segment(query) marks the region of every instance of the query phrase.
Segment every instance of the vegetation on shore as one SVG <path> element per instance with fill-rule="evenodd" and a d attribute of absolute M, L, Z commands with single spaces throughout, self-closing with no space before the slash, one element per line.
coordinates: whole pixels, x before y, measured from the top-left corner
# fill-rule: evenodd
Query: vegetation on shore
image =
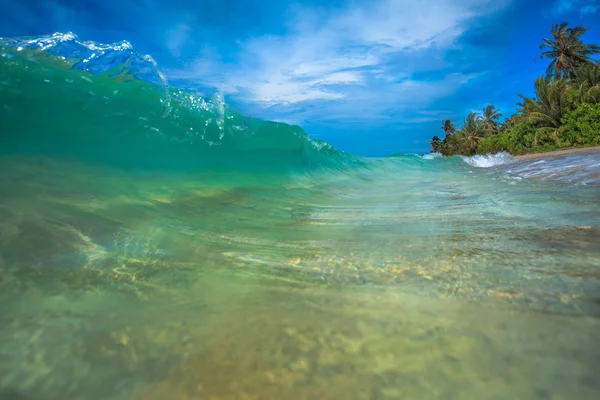
<path fill-rule="evenodd" d="M 582 26 L 569 27 L 567 22 L 552 25 L 551 38 L 544 38 L 540 46 L 542 53 L 539 58 L 551 60 L 544 75 L 537 78 L 534 82 L 535 93 L 534 97 L 521 96 L 516 113 L 499 122 L 501 115 L 493 105 L 486 106 L 481 113 L 471 112 L 467 116 L 458 130 L 450 120 L 444 120 L 441 127 L 444 132 L 444 139 L 434 136 L 431 141 L 432 152 L 438 152 L 446 156 L 459 154 L 466 155 L 495 153 L 501 151 L 507 151 L 515 155 L 553 150 L 568 147 L 600 146 L 600 62 L 592 57 L 600 53 L 600 46 L 595 44 L 584 44 L 580 36 L 588 30 Z"/>

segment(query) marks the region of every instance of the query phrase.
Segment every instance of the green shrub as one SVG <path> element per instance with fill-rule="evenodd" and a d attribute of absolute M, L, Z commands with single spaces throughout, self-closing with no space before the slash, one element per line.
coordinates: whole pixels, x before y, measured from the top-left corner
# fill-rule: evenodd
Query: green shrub
<path fill-rule="evenodd" d="M 496 140 L 500 134 L 483 139 L 478 142 L 477 153 L 480 154 L 487 154 L 494 153 L 498 152 L 502 150 L 498 145 Z"/>
<path fill-rule="evenodd" d="M 456 154 L 468 155 L 467 143 L 464 137 L 459 133 L 454 134 L 446 137 L 442 142 L 439 147 L 439 151 L 442 155 L 447 156 L 458 155 Z"/>
<path fill-rule="evenodd" d="M 581 103 L 575 109 L 568 112 L 562 119 L 562 124 L 560 136 L 561 146 L 595 146 L 600 145 L 600 104 Z"/>
<path fill-rule="evenodd" d="M 512 127 L 495 135 L 480 140 L 477 149 L 477 153 L 481 154 L 494 153 L 502 151 L 507 151 L 513 154 L 524 154 L 534 147 L 534 143 L 536 135 L 536 129 L 532 124 L 521 122 L 516 124 Z"/>

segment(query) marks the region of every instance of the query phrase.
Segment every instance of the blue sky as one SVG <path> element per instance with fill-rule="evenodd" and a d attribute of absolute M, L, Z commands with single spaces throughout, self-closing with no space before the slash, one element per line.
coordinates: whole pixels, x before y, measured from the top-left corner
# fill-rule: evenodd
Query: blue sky
<path fill-rule="evenodd" d="M 441 120 L 448 118 L 459 124 L 469 111 L 482 109 L 487 103 L 495 104 L 506 116 L 514 111 L 518 93 L 531 94 L 533 79 L 545 71 L 546 61 L 537 59 L 540 40 L 548 35 L 553 22 L 566 21 L 573 25 L 582 23 L 589 29 L 584 41 L 600 43 L 600 0 L 420 0 L 334 0 L 264 1 L 242 0 L 122 0 L 52 1 L 4 0 L 0 23 L 0 36 L 32 35 L 71 31 L 83 39 L 104 42 L 129 40 L 139 52 L 152 54 L 172 85 L 188 87 L 209 95 L 216 88 L 224 93 L 227 102 L 246 115 L 298 124 L 313 137 L 326 140 L 344 150 L 363 155 L 380 155 L 396 152 L 428 152 L 430 136 L 441 135 Z"/>

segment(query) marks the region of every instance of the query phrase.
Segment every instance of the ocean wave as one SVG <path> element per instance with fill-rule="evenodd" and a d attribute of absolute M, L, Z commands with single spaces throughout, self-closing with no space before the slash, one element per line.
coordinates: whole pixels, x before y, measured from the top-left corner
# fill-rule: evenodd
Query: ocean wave
<path fill-rule="evenodd" d="M 476 155 L 468 157 L 464 156 L 461 156 L 462 160 L 471 166 L 479 168 L 487 168 L 513 163 L 518 160 L 507 152 L 499 152 L 501 153 L 482 155 Z"/>
<path fill-rule="evenodd" d="M 78 36 L 71 32 L 63 33 L 58 32 L 53 34 L 34 37 L 26 37 L 0 38 L 0 44 L 21 52 L 29 50 L 28 55 L 31 59 L 53 56 L 59 57 L 67 63 L 72 69 L 85 71 L 95 74 L 106 74 L 110 76 L 125 74 L 137 79 L 157 84 L 166 90 L 168 86 L 166 77 L 159 69 L 156 62 L 150 55 L 138 53 L 128 41 L 122 41 L 110 44 L 105 44 L 93 41 L 82 41 Z"/>
<path fill-rule="evenodd" d="M 590 150 L 581 152 L 559 155 L 547 155 L 540 159 L 535 158 L 522 160 L 507 167 L 506 172 L 509 176 L 532 180 L 544 180 L 557 181 L 581 185 L 596 185 L 600 183 L 600 152 L 591 149 Z"/>
<path fill-rule="evenodd" d="M 438 153 L 428 153 L 430 154 L 425 154 L 422 156 L 420 156 L 424 159 L 428 160 L 432 160 L 438 158 L 443 157 L 442 154 Z"/>
<path fill-rule="evenodd" d="M 231 166 L 242 169 L 261 165 L 280 172 L 296 168 L 303 169 L 358 161 L 355 157 L 343 152 L 324 142 L 312 140 L 300 127 L 273 121 L 266 121 L 241 115 L 229 106 L 219 91 L 208 99 L 192 91 L 169 87 L 167 80 L 151 56 L 138 53 L 128 41 L 109 44 L 81 40 L 71 32 L 35 37 L 0 38 L 0 81 L 3 89 L 0 95 L 3 131 L 12 132 L 11 140 L 3 146 L 5 151 L 49 152 L 112 163 L 165 167 L 184 165 L 190 168 Z"/>
<path fill-rule="evenodd" d="M 128 41 L 106 44 L 82 40 L 72 33 L 57 33 L 38 37 L 0 38 L 0 131 L 0 153 L 53 154 L 123 166 L 140 168 L 149 167 L 161 169 L 218 170 L 223 168 L 247 171 L 260 170 L 275 174 L 302 173 L 309 169 L 326 168 L 355 173 L 357 165 L 382 171 L 439 169 L 439 164 L 462 171 L 465 165 L 494 173 L 498 170 L 513 177 L 567 181 L 588 184 L 600 181 L 600 168 L 597 156 L 574 155 L 540 160 L 518 160 L 507 153 L 445 158 L 437 153 L 423 155 L 396 153 L 384 158 L 367 160 L 342 151 L 326 142 L 312 139 L 300 127 L 273 121 L 266 121 L 242 115 L 227 104 L 222 93 L 217 92 L 208 98 L 188 90 L 171 87 L 151 56 L 138 53 Z"/>
<path fill-rule="evenodd" d="M 600 184 L 600 153 L 595 148 L 578 152 L 563 154 L 549 154 L 538 157 L 521 159 L 514 157 L 507 153 L 500 153 L 492 155 L 478 155 L 470 157 L 460 157 L 466 164 L 473 167 L 472 172 L 480 171 L 492 177 L 499 174 L 511 180 L 544 181 L 554 181 L 578 185 L 595 185 Z"/>

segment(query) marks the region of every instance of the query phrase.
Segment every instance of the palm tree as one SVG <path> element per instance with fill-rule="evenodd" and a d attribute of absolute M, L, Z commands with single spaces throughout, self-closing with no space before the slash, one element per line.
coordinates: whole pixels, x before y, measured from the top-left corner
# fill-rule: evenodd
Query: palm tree
<path fill-rule="evenodd" d="M 431 139 L 430 143 L 432 147 L 431 153 L 435 153 L 439 152 L 439 149 L 442 142 L 438 136 L 436 135 L 437 136 L 433 136 L 432 141 Z"/>
<path fill-rule="evenodd" d="M 500 118 L 502 115 L 493 105 L 489 104 L 483 109 L 483 114 L 477 117 L 477 118 L 482 124 L 486 135 L 495 134 L 498 130 L 498 123 L 496 120 Z"/>
<path fill-rule="evenodd" d="M 508 117 L 504 119 L 504 120 L 499 127 L 499 131 L 505 131 L 512 128 L 519 123 L 522 116 L 523 115 L 515 113 Z"/>
<path fill-rule="evenodd" d="M 463 153 L 462 148 L 462 137 L 457 133 L 450 136 L 445 137 L 442 141 L 439 147 L 439 152 L 445 156 L 449 156 Z"/>
<path fill-rule="evenodd" d="M 588 64 L 587 65 L 583 65 L 577 68 L 577 77 L 573 83 L 575 85 L 579 95 L 580 95 L 581 101 L 593 104 L 600 103 L 600 66 Z"/>
<path fill-rule="evenodd" d="M 468 153 L 472 153 L 476 150 L 478 141 L 485 136 L 485 128 L 479 117 L 478 117 L 476 112 L 472 111 L 467 116 L 464 120 L 464 122 L 458 133 L 462 137 L 463 141 L 466 146 Z"/>
<path fill-rule="evenodd" d="M 593 44 L 584 44 L 579 38 L 588 30 L 581 25 L 570 28 L 567 22 L 553 24 L 551 31 L 551 38 L 543 38 L 542 42 L 540 45 L 540 50 L 545 50 L 539 57 L 552 59 L 547 69 L 547 74 L 552 76 L 556 79 L 571 76 L 577 76 L 576 67 L 586 64 L 595 64 L 596 62 L 591 56 L 600 53 L 600 46 Z"/>
<path fill-rule="evenodd" d="M 445 133 L 445 137 L 447 137 L 453 134 L 456 130 L 456 129 L 453 124 L 452 121 L 448 120 L 444 120 L 443 119 L 441 128 Z"/>
<path fill-rule="evenodd" d="M 518 95 L 523 99 L 522 103 L 518 103 L 524 119 L 537 127 L 534 141 L 535 146 L 545 136 L 550 135 L 556 144 L 560 146 L 559 133 L 562 117 L 573 106 L 566 93 L 571 89 L 571 85 L 565 80 L 557 80 L 551 81 L 551 77 L 545 77 L 541 76 L 536 79 L 534 83 L 535 89 L 535 98 L 530 98 L 522 95 Z"/>

